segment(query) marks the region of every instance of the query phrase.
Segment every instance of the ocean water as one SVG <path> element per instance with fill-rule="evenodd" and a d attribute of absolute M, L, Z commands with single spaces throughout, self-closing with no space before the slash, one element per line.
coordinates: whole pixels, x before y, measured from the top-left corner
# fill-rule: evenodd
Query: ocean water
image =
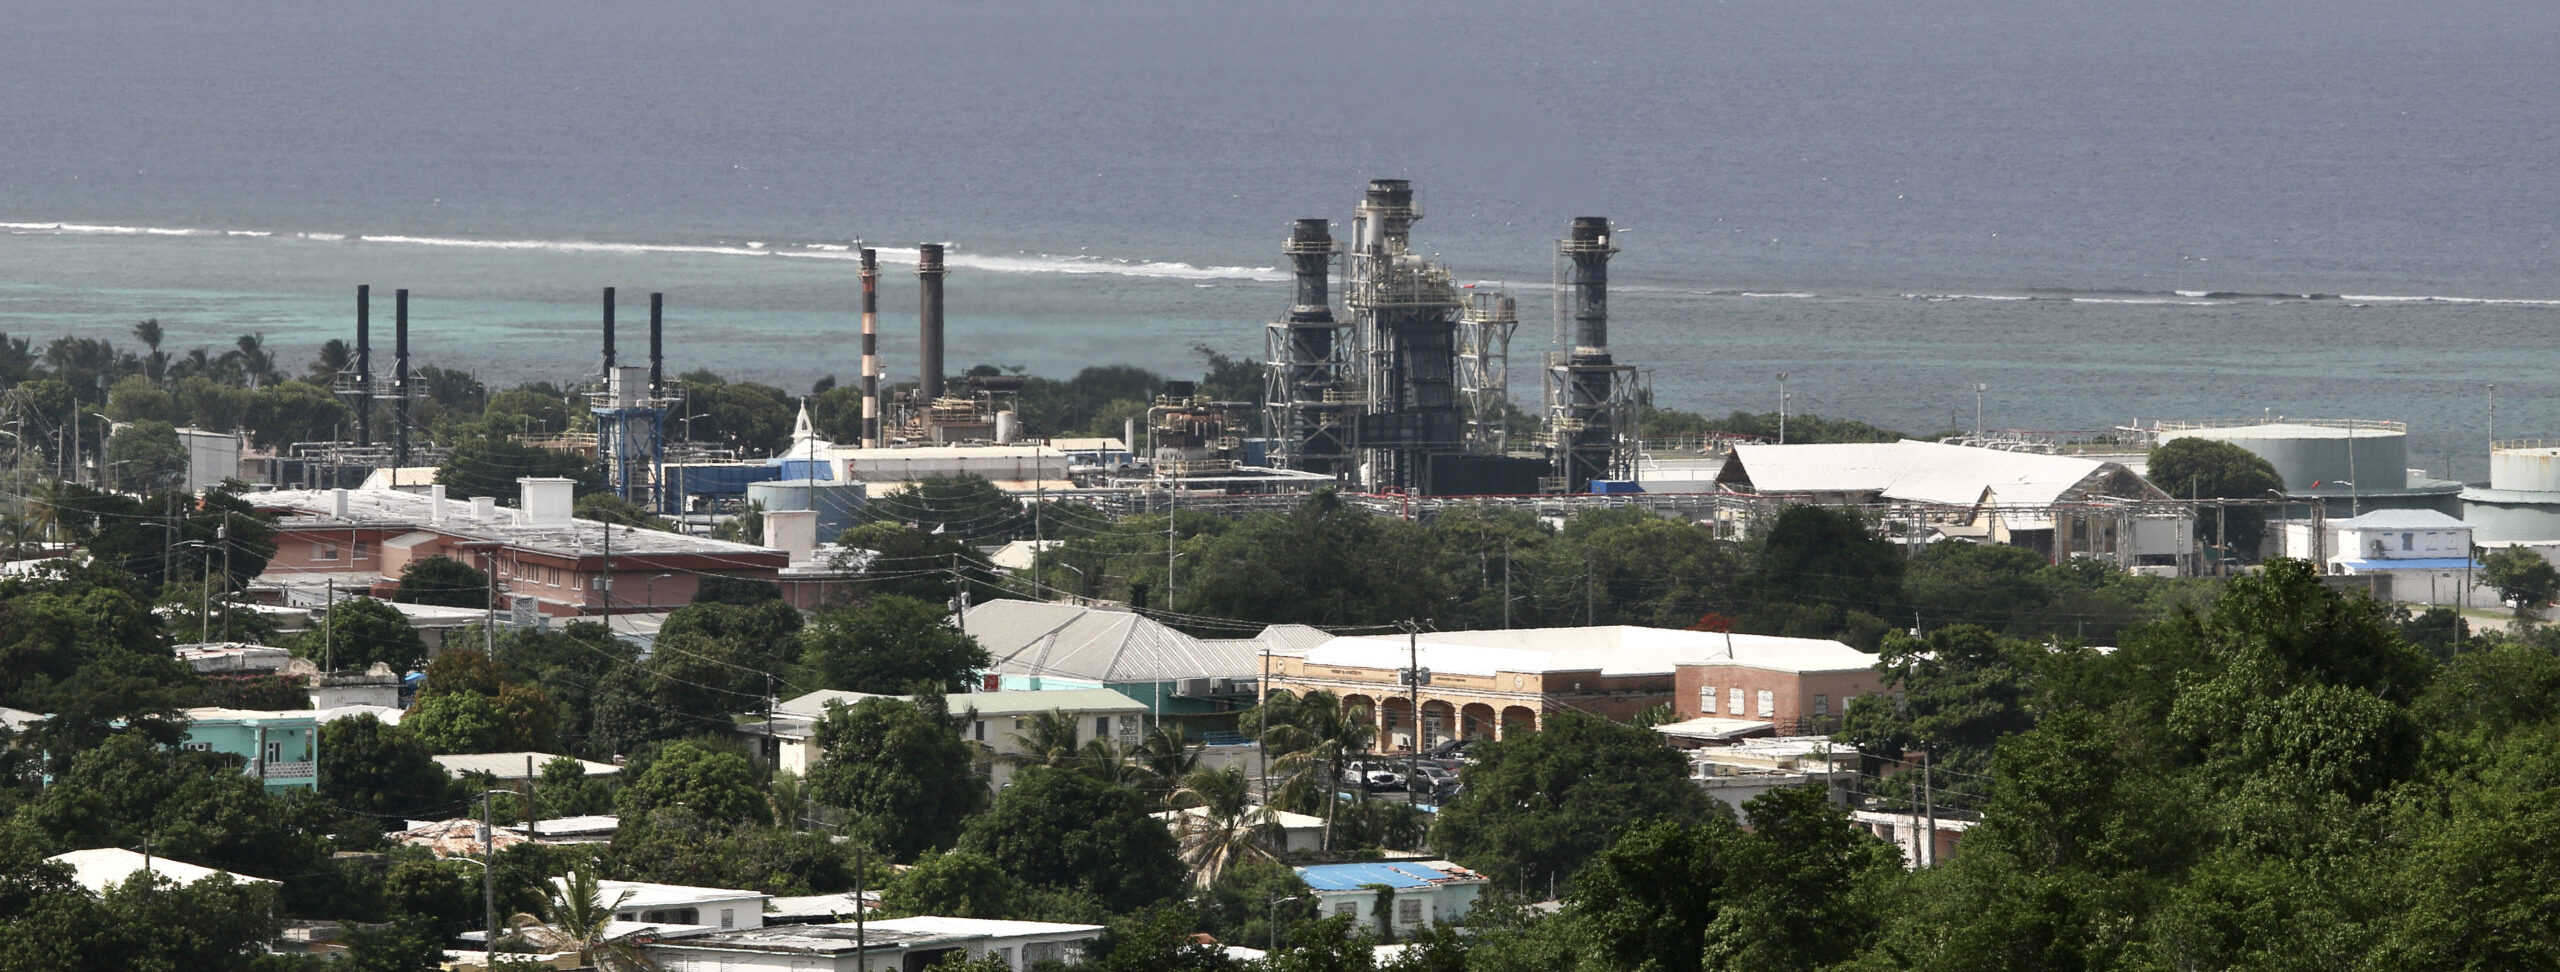
<path fill-rule="evenodd" d="M 123 337 L 136 319 L 160 318 L 180 349 L 258 330 L 290 361 L 351 330 L 354 285 L 373 284 L 386 348 L 390 289 L 411 288 L 416 359 L 506 380 L 574 378 L 594 371 L 598 288 L 621 287 L 627 336 L 651 289 L 668 293 L 670 363 L 793 387 L 857 372 L 853 240 L 885 247 L 883 345 L 895 378 L 913 375 L 913 243 L 950 241 L 950 361 L 1019 365 L 1047 375 L 1117 361 L 1190 372 L 1199 346 L 1250 355 L 1288 299 L 1276 247 L 1293 217 L 1347 217 L 1366 177 L 1414 178 L 1427 214 L 1415 238 L 1467 277 L 1523 296 L 1514 392 L 1534 396 L 1554 239 L 1574 215 L 1610 215 L 1621 227 L 1612 344 L 1668 405 L 1772 410 L 1783 370 L 1794 409 L 1920 430 L 1970 423 L 1977 381 L 1991 426 L 2089 430 L 2138 419 L 2267 414 L 2401 419 L 2411 424 L 2413 461 L 2470 478 L 2484 470 L 2491 382 L 2500 436 L 2560 433 L 2548 363 L 2560 348 L 2560 178 L 2559 7 L 2519 1 L 2058 4 L 2020 0 L 1637 0 L 1604 8 L 1523 2 L 1214 4 L 466 2 L 393 9 L 253 0 L 213 5 L 111 2 L 13 9 L 0 57 L 0 332 Z"/>

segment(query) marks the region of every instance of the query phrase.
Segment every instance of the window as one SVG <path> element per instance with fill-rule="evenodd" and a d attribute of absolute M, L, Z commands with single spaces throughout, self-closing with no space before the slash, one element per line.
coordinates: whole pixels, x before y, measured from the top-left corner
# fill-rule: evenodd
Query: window
<path fill-rule="evenodd" d="M 1096 738 L 1107 738 L 1110 734 L 1110 716 L 1097 716 L 1095 723 Z"/>
<path fill-rule="evenodd" d="M 269 741 L 265 747 L 265 761 L 271 763 L 282 762 L 283 743 L 279 741 Z"/>
<path fill-rule="evenodd" d="M 987 725 L 985 720 L 976 720 L 974 724 L 974 739 L 982 742 L 986 740 L 986 729 Z"/>
<path fill-rule="evenodd" d="M 1711 715 L 1715 712 L 1716 691 L 1714 686 L 1702 686 L 1699 691 L 1699 711 L 1701 715 Z"/>
<path fill-rule="evenodd" d="M 2404 551 L 2410 551 L 2414 549 L 2414 534 L 2405 532 L 2401 534 L 2401 549 Z"/>
<path fill-rule="evenodd" d="M 735 925 L 735 909 L 723 908 L 720 913 L 720 928 L 725 929 L 733 929 Z"/>
<path fill-rule="evenodd" d="M 1344 917 L 1357 918 L 1357 902 L 1347 901 L 1335 903 L 1334 914 L 1338 917 Z"/>
<path fill-rule="evenodd" d="M 999 963 L 1009 967 L 1013 965 L 1013 951 L 1010 947 L 991 949 L 989 953 Z"/>
<path fill-rule="evenodd" d="M 1730 715 L 1740 716 L 1745 714 L 1744 689 L 1740 687 L 1733 687 L 1728 690 L 1728 711 Z"/>
<path fill-rule="evenodd" d="M 1775 691 L 1765 689 L 1757 691 L 1757 715 L 1761 718 L 1771 718 L 1775 716 Z"/>
<path fill-rule="evenodd" d="M 1813 715 L 1820 717 L 1829 715 L 1829 699 L 1827 695 L 1816 694 L 1813 700 Z"/>
<path fill-rule="evenodd" d="M 361 540 L 352 542 L 352 559 L 360 561 L 368 557 L 368 544 Z"/>
<path fill-rule="evenodd" d="M 313 542 L 312 547 L 311 559 L 315 561 L 337 561 L 339 554 L 339 549 L 335 544 L 329 543 Z"/>
<path fill-rule="evenodd" d="M 1062 950 L 1059 942 L 1031 942 L 1023 945 L 1023 962 L 1026 967 L 1042 962 L 1059 960 Z"/>
<path fill-rule="evenodd" d="M 211 743 L 207 742 L 187 742 L 182 745 L 182 749 L 189 751 L 207 752 L 211 751 Z"/>
<path fill-rule="evenodd" d="M 1397 924 L 1408 927 L 1419 926 L 1422 920 L 1422 901 L 1418 898 L 1406 898 L 1397 901 Z"/>

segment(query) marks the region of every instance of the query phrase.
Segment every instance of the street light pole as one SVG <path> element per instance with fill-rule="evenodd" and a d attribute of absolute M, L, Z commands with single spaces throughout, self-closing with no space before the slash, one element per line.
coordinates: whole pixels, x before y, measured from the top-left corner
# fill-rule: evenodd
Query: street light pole
<path fill-rule="evenodd" d="M 1984 383 L 1975 383 L 1973 389 L 1977 398 L 1977 412 L 1974 433 L 1976 439 L 1980 439 L 1984 433 L 1983 412 L 1983 397 L 1988 385 Z"/>
<path fill-rule="evenodd" d="M 1786 390 L 1786 383 L 1790 377 L 1788 372 L 1781 371 L 1776 374 L 1779 392 L 1777 444 L 1786 444 L 1786 424 L 1788 412 L 1788 398 Z"/>

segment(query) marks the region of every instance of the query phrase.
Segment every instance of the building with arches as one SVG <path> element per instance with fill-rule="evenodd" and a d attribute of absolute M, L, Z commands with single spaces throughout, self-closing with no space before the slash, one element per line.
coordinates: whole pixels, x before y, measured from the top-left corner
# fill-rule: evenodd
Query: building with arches
<path fill-rule="evenodd" d="M 1274 652 L 1268 690 L 1298 693 L 1322 689 L 1368 711 L 1378 728 L 1377 750 L 1410 751 L 1418 744 L 1425 749 L 1454 740 L 1497 739 L 1518 728 L 1541 728 L 1548 718 L 1570 709 L 1624 722 L 1653 707 L 1674 707 L 1682 667 L 1711 661 L 1750 662 L 1762 667 L 1828 671 L 1851 667 L 1870 671 L 1874 658 L 1836 641 L 1625 626 L 1602 626 L 1335 637 L 1310 647 Z M 1428 673 L 1424 685 L 1407 685 L 1403 673 L 1417 666 Z"/>

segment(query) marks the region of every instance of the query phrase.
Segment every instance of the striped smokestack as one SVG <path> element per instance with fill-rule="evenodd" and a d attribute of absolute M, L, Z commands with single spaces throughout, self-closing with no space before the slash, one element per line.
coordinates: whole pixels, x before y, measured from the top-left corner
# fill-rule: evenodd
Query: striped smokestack
<path fill-rule="evenodd" d="M 880 372 L 877 343 L 878 282 L 879 272 L 876 249 L 864 247 L 859 250 L 861 292 L 862 445 L 868 448 L 878 448 L 883 444 L 879 412 L 879 386 Z"/>

